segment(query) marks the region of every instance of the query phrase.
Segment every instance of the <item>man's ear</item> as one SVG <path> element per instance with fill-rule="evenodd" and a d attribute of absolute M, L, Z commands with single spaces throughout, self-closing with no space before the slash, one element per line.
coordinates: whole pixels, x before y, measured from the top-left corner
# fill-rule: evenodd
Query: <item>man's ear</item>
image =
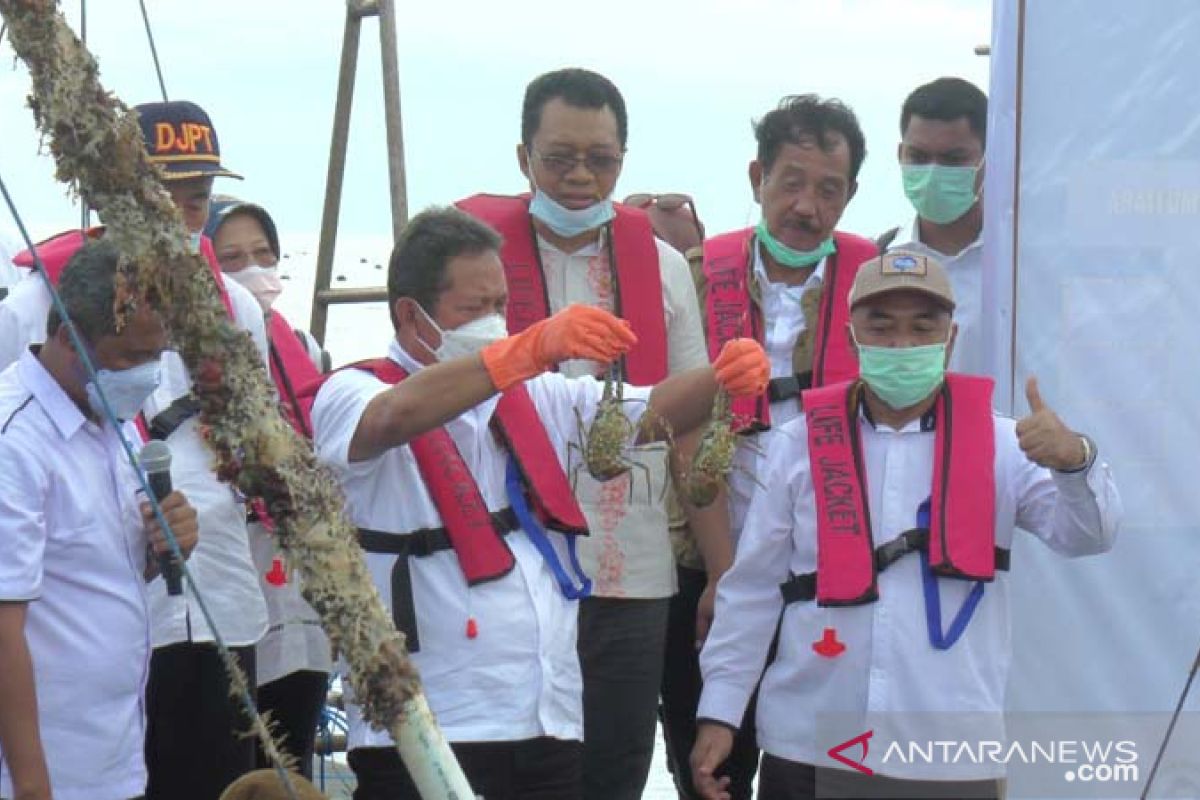
<path fill-rule="evenodd" d="M 852 181 L 849 187 L 847 199 L 847 205 L 854 197 L 858 189 L 858 185 L 857 181 Z"/>
<path fill-rule="evenodd" d="M 748 168 L 748 177 L 751 184 L 753 197 L 756 203 L 761 204 L 761 186 L 765 174 L 761 163 L 756 159 L 750 162 Z"/>
<path fill-rule="evenodd" d="M 845 333 L 848 345 L 853 353 L 857 353 L 857 348 L 852 329 L 852 322 L 847 321 L 845 328 Z"/>
<path fill-rule="evenodd" d="M 521 172 L 527 179 L 532 180 L 530 173 L 529 152 L 523 143 L 516 144 L 516 152 L 519 168 Z"/>
<path fill-rule="evenodd" d="M 948 369 L 953 353 L 958 331 L 958 323 L 952 321 L 949 338 L 948 337 L 945 355 L 945 362 L 944 366 Z"/>

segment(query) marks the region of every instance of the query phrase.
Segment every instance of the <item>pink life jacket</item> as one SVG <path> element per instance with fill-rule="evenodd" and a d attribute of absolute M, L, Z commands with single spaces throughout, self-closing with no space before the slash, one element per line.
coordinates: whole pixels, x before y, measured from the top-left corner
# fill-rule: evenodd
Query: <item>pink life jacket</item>
<path fill-rule="evenodd" d="M 83 245 L 86 239 L 98 239 L 105 233 L 105 226 L 95 226 L 85 232 L 75 229 L 58 234 L 35 245 L 35 249 L 44 267 L 52 285 L 57 286 L 62 273 L 70 259 Z M 200 240 L 200 250 L 209 265 L 217 284 L 222 301 L 231 318 L 233 317 L 232 305 L 227 292 L 223 275 L 221 271 L 210 238 L 202 236 Z M 33 253 L 27 249 L 20 253 L 13 259 L 13 263 L 23 267 L 34 268 L 37 264 Z"/>
<path fill-rule="evenodd" d="M 626 374 L 629 383 L 641 386 L 656 385 L 668 374 L 667 337 L 657 246 L 648 216 L 641 210 L 614 203 L 616 216 L 611 225 L 611 257 L 615 265 L 614 312 L 630 322 L 639 340 L 625 356 Z M 509 333 L 516 334 L 551 314 L 541 262 L 529 208 L 529 195 L 511 196 L 478 194 L 455 203 L 459 208 L 493 227 L 503 236 L 501 258 L 505 268 L 509 296 L 507 318 Z"/>
<path fill-rule="evenodd" d="M 991 379 L 948 373 L 935 403 L 935 455 L 928 538 L 929 562 L 934 574 L 978 581 L 993 580 L 997 562 L 995 543 L 995 447 Z M 873 545 L 865 470 L 858 423 L 861 383 L 845 382 L 804 392 L 803 403 L 806 415 L 810 465 L 817 507 L 818 541 L 816 600 L 821 606 L 844 606 L 872 602 L 878 598 L 876 550 Z"/>
<path fill-rule="evenodd" d="M 424 483 L 445 526 L 446 531 L 468 584 L 474 584 L 503 577 L 514 567 L 515 559 L 495 524 L 475 481 L 449 433 L 440 427 L 413 438 L 409 443 Z M 543 424 L 524 384 L 517 384 L 502 394 L 494 414 L 493 425 L 516 460 L 531 496 L 534 511 L 543 524 L 566 534 L 584 535 L 588 533 L 587 523 Z M 407 371 L 390 359 L 382 358 L 355 363 L 346 367 L 368 371 L 386 384 L 395 384 L 409 376 Z M 304 389 L 303 393 L 311 403 L 320 387 L 330 376 L 326 375 Z"/>
<path fill-rule="evenodd" d="M 300 389 L 318 380 L 322 376 L 312 361 L 298 333 L 281 314 L 275 311 L 269 311 L 267 319 L 267 332 L 269 343 L 272 376 L 283 404 L 286 418 L 299 433 L 307 438 L 312 439 L 311 409 L 312 397 L 304 398 L 299 393 Z"/>
<path fill-rule="evenodd" d="M 754 260 L 751 245 L 754 240 L 754 228 L 747 228 L 707 239 L 703 246 L 703 267 L 706 283 L 706 301 L 707 335 L 710 360 L 715 360 L 724 344 L 734 338 L 753 338 L 765 344 L 762 314 L 751 303 L 750 283 Z M 815 336 L 811 386 L 816 387 L 856 378 L 858 374 L 857 356 L 849 345 L 845 331 L 849 316 L 849 292 L 860 265 L 878 254 L 872 241 L 851 234 L 834 232 L 836 251 L 826 261 L 818 325 Z M 735 420 L 750 421 L 744 426 L 760 430 L 770 427 L 770 402 L 768 392 L 756 397 L 735 398 L 732 403 Z"/>

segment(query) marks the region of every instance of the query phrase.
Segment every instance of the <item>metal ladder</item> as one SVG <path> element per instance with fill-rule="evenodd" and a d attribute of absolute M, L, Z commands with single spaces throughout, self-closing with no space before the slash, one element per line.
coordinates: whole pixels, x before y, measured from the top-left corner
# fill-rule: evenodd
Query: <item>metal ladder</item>
<path fill-rule="evenodd" d="M 324 346 L 329 306 L 336 304 L 387 301 L 386 287 L 372 287 L 337 289 L 330 288 L 341 201 L 362 18 L 373 16 L 379 17 L 388 168 L 393 240 L 399 236 L 408 218 L 402 131 L 394 0 L 347 0 L 345 25 L 319 244 L 309 331 Z"/>

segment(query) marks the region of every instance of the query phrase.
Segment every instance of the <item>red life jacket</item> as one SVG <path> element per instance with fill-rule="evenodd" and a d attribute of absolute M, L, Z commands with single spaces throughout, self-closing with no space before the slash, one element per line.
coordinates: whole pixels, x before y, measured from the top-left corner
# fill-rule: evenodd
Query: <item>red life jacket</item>
<path fill-rule="evenodd" d="M 641 386 L 655 385 L 666 377 L 668 364 L 666 327 L 657 246 L 649 219 L 643 211 L 614 203 L 615 217 L 611 225 L 611 258 L 615 265 L 614 312 L 630 322 L 639 341 L 625 356 L 626 377 L 630 383 Z M 507 318 L 509 332 L 515 334 L 551 314 L 544 276 L 529 208 L 529 195 L 511 196 L 478 194 L 455 203 L 458 207 L 496 229 L 503 238 L 501 258 L 505 268 L 509 295 Z"/>
<path fill-rule="evenodd" d="M 298 391 L 320 379 L 321 374 L 312 361 L 298 333 L 281 314 L 275 311 L 269 311 L 267 319 L 267 332 L 270 350 L 271 374 L 277 388 L 287 419 L 298 432 L 307 438 L 312 439 L 311 408 L 313 397 L 303 398 Z"/>
<path fill-rule="evenodd" d="M 723 345 L 730 339 L 748 337 L 765 344 L 762 315 L 751 303 L 750 283 L 754 260 L 751 245 L 754 240 L 754 228 L 747 228 L 707 239 L 703 246 L 703 268 L 707 286 L 705 308 L 708 345 L 710 360 L 715 360 Z M 849 319 L 849 293 L 859 266 L 877 255 L 875 245 L 868 239 L 836 231 L 833 235 L 837 251 L 826 260 L 818 325 L 815 336 L 811 386 L 818 387 L 855 378 L 858 374 L 857 357 L 847 341 L 845 326 Z M 733 405 L 735 419 L 750 421 L 748 427 L 763 429 L 770 426 L 770 399 L 765 391 L 760 397 L 734 398 Z"/>
<path fill-rule="evenodd" d="M 35 249 L 44 267 L 52 285 L 57 286 L 62 273 L 70 259 L 84 244 L 85 239 L 99 239 L 105 232 L 104 226 L 95 226 L 85 232 L 75 229 L 51 237 L 35 245 Z M 231 318 L 233 317 L 232 305 L 227 292 L 223 275 L 221 271 L 210 238 L 202 236 L 200 240 L 200 250 L 210 267 L 216 280 L 222 301 Z M 18 266 L 32 268 L 36 266 L 34 254 L 27 249 L 17 255 L 12 262 Z"/>
<path fill-rule="evenodd" d="M 995 528 L 995 442 L 991 400 L 993 385 L 992 379 L 948 373 L 935 403 L 935 453 L 928 538 L 930 568 L 938 575 L 980 581 L 992 581 L 996 567 Z M 844 606 L 872 602 L 878 598 L 876 550 L 873 545 L 866 479 L 858 422 L 861 383 L 845 382 L 806 391 L 802 399 L 807 419 L 809 457 L 817 508 L 818 560 L 815 597 L 821 606 Z"/>
<path fill-rule="evenodd" d="M 442 520 L 467 582 L 473 584 L 503 577 L 514 567 L 515 559 L 503 538 L 504 531 L 497 530 L 475 481 L 449 433 L 440 427 L 413 438 L 409 443 L 423 481 Z M 502 394 L 493 417 L 493 425 L 511 454 L 515 457 L 530 493 L 534 511 L 544 524 L 566 534 L 587 535 L 587 523 L 539 415 L 524 385 L 518 384 Z M 386 384 L 396 384 L 409 374 L 389 357 L 355 363 L 346 367 L 368 371 Z M 304 389 L 310 403 L 328 375 Z"/>

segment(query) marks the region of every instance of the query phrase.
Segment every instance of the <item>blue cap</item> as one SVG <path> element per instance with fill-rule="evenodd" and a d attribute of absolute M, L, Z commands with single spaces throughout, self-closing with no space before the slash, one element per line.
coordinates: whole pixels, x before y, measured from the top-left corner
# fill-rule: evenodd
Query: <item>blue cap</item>
<path fill-rule="evenodd" d="M 220 150 L 217 134 L 206 112 L 195 103 L 180 100 L 176 101 L 147 103 L 135 106 L 149 159 L 164 171 L 164 178 L 178 180 L 211 176 L 223 176 L 241 179 L 241 176 L 225 168 L 220 162 Z"/>

